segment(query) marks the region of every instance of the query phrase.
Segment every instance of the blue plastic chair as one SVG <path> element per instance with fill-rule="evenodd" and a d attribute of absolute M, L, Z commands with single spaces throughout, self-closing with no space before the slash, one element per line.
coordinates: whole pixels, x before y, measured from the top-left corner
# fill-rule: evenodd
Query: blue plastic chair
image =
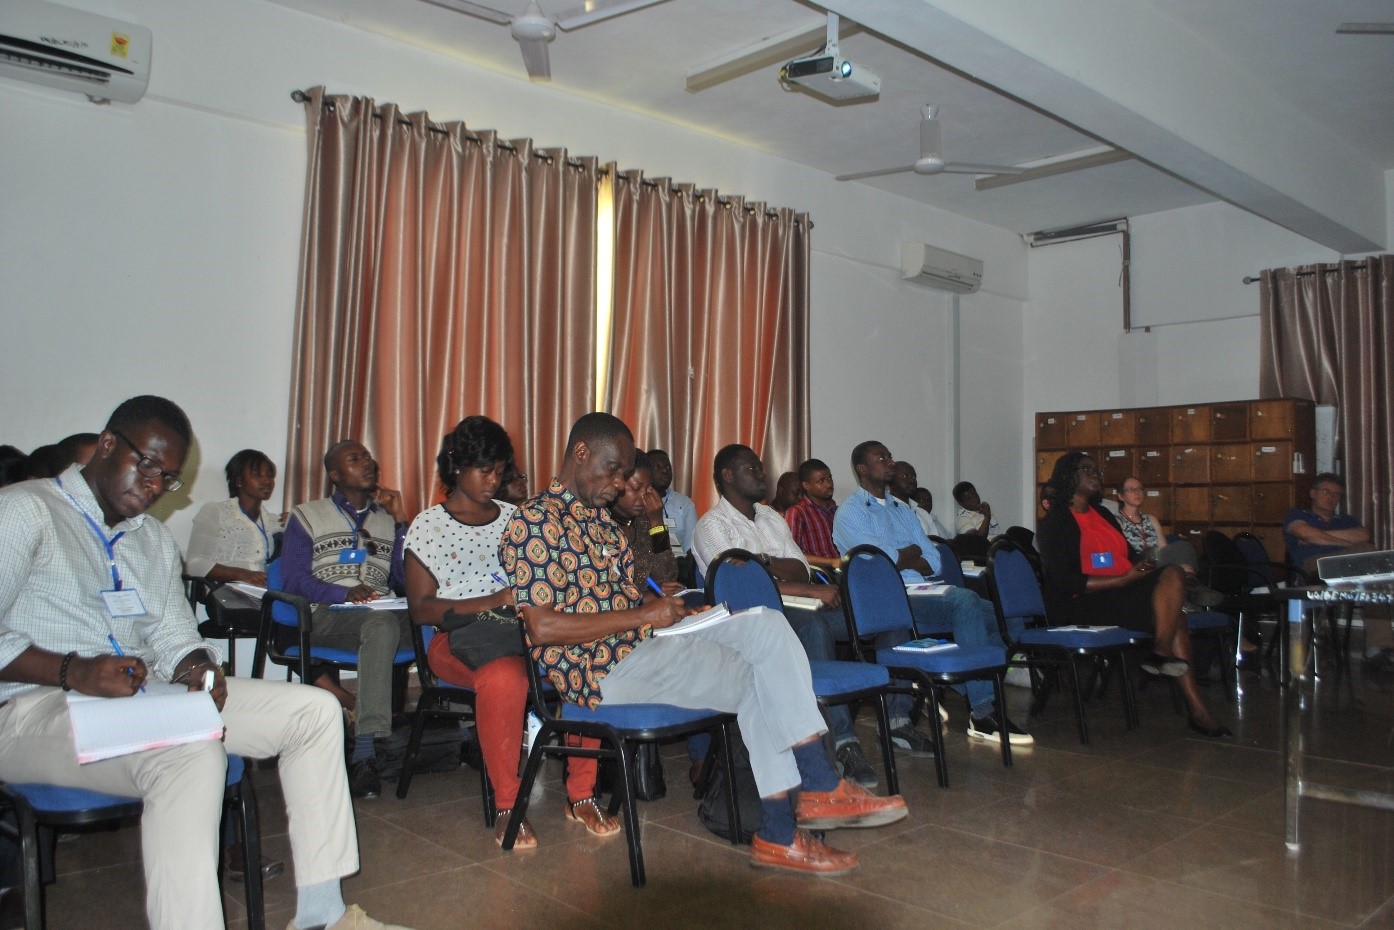
<path fill-rule="evenodd" d="M 844 704 L 866 699 L 874 699 L 877 716 L 878 732 L 887 779 L 888 795 L 899 794 L 898 779 L 890 733 L 887 697 L 890 686 L 890 674 L 885 668 L 862 662 L 809 659 L 815 696 L 821 706 Z M 784 607 L 774 580 L 748 550 L 728 549 L 710 563 L 707 586 L 708 604 L 724 603 L 733 611 L 762 606 L 783 613 Z"/>
<path fill-rule="evenodd" d="M 555 691 L 550 699 L 537 663 L 528 661 L 531 706 L 542 725 L 528 756 L 519 791 L 503 836 L 502 849 L 511 851 L 527 809 L 532 787 L 546 756 L 616 759 L 617 785 L 608 808 L 611 816 L 621 809 L 633 887 L 643 887 L 646 882 L 637 805 L 634 792 L 636 744 L 682 737 L 701 730 L 719 735 L 727 773 L 735 772 L 732 743 L 735 715 L 707 709 L 691 709 L 663 704 L 602 705 L 594 710 L 575 704 L 555 701 Z M 742 829 L 734 790 L 727 792 L 729 822 L 732 826 L 732 844 L 738 846 Z M 564 737 L 568 735 L 599 739 L 600 747 L 568 746 Z M 525 655 L 532 655 L 524 624 L 519 624 Z M 708 754 L 702 781 L 708 779 L 715 755 Z"/>
<path fill-rule="evenodd" d="M 1140 643 L 1150 641 L 1150 636 L 1120 627 L 1082 631 L 1059 630 L 1046 626 L 1046 612 L 1039 582 L 1027 557 L 1015 543 L 1008 539 L 1000 539 L 989 550 L 986 574 L 1002 637 L 1007 644 L 1009 654 L 1022 653 L 1027 656 L 1026 665 L 1031 668 L 1045 667 L 1049 673 L 1037 687 L 1030 713 L 1034 717 L 1042 711 L 1052 691 L 1059 686 L 1061 668 L 1069 669 L 1078 732 L 1082 745 L 1089 745 L 1090 738 L 1081 682 L 1075 659 L 1084 658 L 1094 663 L 1115 661 L 1119 666 L 1126 727 L 1131 730 L 1139 725 L 1132 679 L 1128 673 L 1127 656 Z M 1025 628 L 1017 639 L 1011 636 L 1009 620 L 1020 621 Z"/>
<path fill-rule="evenodd" d="M 891 560 L 878 547 L 863 545 L 849 550 L 843 572 L 842 599 L 853 650 L 859 660 L 875 662 L 886 667 L 891 677 L 908 683 L 902 693 L 922 693 L 928 698 L 938 784 L 946 788 L 949 783 L 940 718 L 938 689 L 978 678 L 993 681 L 997 719 L 1005 724 L 1007 718 L 1003 677 L 1007 667 L 1007 655 L 1001 647 L 966 648 L 955 645 L 928 653 L 905 652 L 891 648 L 877 648 L 873 657 L 864 652 L 862 639 L 893 631 L 914 635 L 913 616 L 903 580 Z M 1003 766 L 1012 766 L 1010 739 L 1000 740 Z"/>
<path fill-rule="evenodd" d="M 934 542 L 935 548 L 939 555 L 941 564 L 938 580 L 960 587 L 966 587 L 966 580 L 957 556 L 946 542 Z"/>
<path fill-rule="evenodd" d="M 293 670 L 305 684 L 312 684 L 310 666 L 320 665 L 356 671 L 358 659 L 357 652 L 311 644 L 312 626 L 311 602 L 307 599 L 280 590 L 282 573 L 279 559 L 267 564 L 267 594 L 262 597 L 261 626 L 254 655 L 252 677 L 263 678 L 268 657 L 273 663 L 287 667 L 287 680 Z M 416 659 L 415 648 L 399 649 L 392 660 L 399 680 L 393 692 L 398 695 L 403 693 L 408 669 Z M 287 637 L 285 631 L 291 631 L 291 644 L 283 645 Z"/>
<path fill-rule="evenodd" d="M 55 830 L 140 817 L 144 803 L 138 798 L 121 797 L 90 790 L 39 783 L 0 783 L 0 805 L 14 811 L 16 824 L 0 823 L 0 830 L 20 847 L 26 930 L 44 930 L 44 884 L 52 879 L 52 861 Z M 241 756 L 229 755 L 227 768 L 225 803 L 240 836 L 244 853 L 245 875 L 244 893 L 249 930 L 263 930 L 265 925 L 260 837 L 255 795 L 247 765 Z M 45 829 L 42 843 L 40 829 Z"/>

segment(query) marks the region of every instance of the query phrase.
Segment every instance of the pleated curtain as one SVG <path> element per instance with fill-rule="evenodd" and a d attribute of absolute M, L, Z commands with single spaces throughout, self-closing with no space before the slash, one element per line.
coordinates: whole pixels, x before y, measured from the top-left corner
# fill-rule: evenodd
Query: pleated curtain
<path fill-rule="evenodd" d="M 1360 260 L 1263 271 L 1261 275 L 1261 342 L 1260 395 L 1264 398 L 1296 397 L 1338 406 L 1335 449 L 1347 482 L 1346 508 L 1371 530 L 1377 548 L 1394 548 L 1394 361 L 1390 361 L 1394 337 L 1394 255 L 1385 254 Z"/>
<path fill-rule="evenodd" d="M 718 500 L 711 476 L 714 454 L 728 442 L 749 445 L 763 458 L 772 485 L 782 471 L 795 469 L 809 450 L 808 334 L 810 223 L 805 215 L 658 179 L 649 181 L 636 171 L 618 176 L 614 187 L 615 271 L 607 408 L 633 427 L 639 447 L 668 449 L 674 465 L 675 487 L 689 490 L 700 514 Z"/>
<path fill-rule="evenodd" d="M 561 461 L 567 429 L 595 403 L 594 369 L 597 161 L 569 158 L 564 151 L 536 151 L 529 140 L 505 142 L 491 132 L 472 133 L 461 123 L 433 124 L 424 113 L 402 114 L 395 106 L 360 97 L 329 96 L 317 87 L 305 99 L 309 154 L 284 486 L 289 504 L 323 496 L 327 488 L 321 460 L 324 449 L 341 438 L 361 440 L 379 458 L 383 484 L 399 488 L 413 513 L 439 498 L 434 463 L 442 436 L 467 414 L 483 413 L 507 427 L 534 489 L 544 486 Z"/>

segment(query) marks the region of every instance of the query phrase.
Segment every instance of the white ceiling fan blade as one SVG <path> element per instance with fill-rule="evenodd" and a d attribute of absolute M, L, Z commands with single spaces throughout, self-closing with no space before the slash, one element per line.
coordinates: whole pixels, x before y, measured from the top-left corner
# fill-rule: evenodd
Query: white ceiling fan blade
<path fill-rule="evenodd" d="M 512 15 L 489 7 L 474 3 L 469 0 L 425 0 L 427 3 L 480 18 L 501 25 L 509 25 L 513 19 Z"/>
<path fill-rule="evenodd" d="M 582 6 L 564 11 L 554 17 L 554 21 L 559 28 L 566 31 L 583 27 L 590 24 L 660 3 L 667 0 L 588 0 Z"/>
<path fill-rule="evenodd" d="M 819 23 L 809 27 L 796 27 L 761 39 L 751 44 L 730 51 L 695 66 L 687 72 L 685 87 L 688 92 L 696 92 L 765 67 L 782 63 L 792 56 L 819 48 L 826 39 L 827 24 L 821 17 Z M 840 19 L 839 38 L 845 38 L 861 31 L 860 26 L 845 19 Z"/>
<path fill-rule="evenodd" d="M 544 39 L 519 39 L 518 42 L 529 78 L 534 81 L 549 81 L 551 77 L 548 41 Z"/>
<path fill-rule="evenodd" d="M 1020 170 L 1013 175 L 1003 175 L 978 179 L 975 183 L 975 189 L 980 191 L 1017 183 L 1036 180 L 1132 159 L 1132 154 L 1123 150 L 1111 149 L 1101 152 L 1094 152 L 1077 157 L 1067 158 L 1050 163 Z"/>
<path fill-rule="evenodd" d="M 836 176 L 835 180 L 842 181 L 856 180 L 893 174 L 914 171 L 914 165 L 905 165 L 905 166 L 854 173 Z"/>
<path fill-rule="evenodd" d="M 1010 166 L 975 163 L 952 162 L 944 165 L 942 169 L 942 173 L 989 175 L 1015 175 L 1023 173 L 1026 169 Z"/>

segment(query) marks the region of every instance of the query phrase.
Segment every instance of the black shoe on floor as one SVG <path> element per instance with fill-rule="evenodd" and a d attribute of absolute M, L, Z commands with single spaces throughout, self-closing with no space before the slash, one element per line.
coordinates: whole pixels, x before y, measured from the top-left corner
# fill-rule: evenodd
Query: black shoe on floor
<path fill-rule="evenodd" d="M 912 756 L 934 756 L 934 744 L 932 739 L 907 722 L 901 726 L 891 729 L 890 734 L 893 744 L 898 748 Z"/>
<path fill-rule="evenodd" d="M 352 798 L 378 798 L 381 792 L 382 786 L 377 757 L 371 756 L 358 761 L 349 763 L 348 770 L 350 793 Z"/>
<path fill-rule="evenodd" d="M 867 760 L 860 745 L 855 739 L 844 744 L 836 749 L 835 756 L 842 777 L 848 779 L 869 790 L 877 787 L 879 783 L 877 773 Z"/>
<path fill-rule="evenodd" d="M 1216 739 L 1221 738 L 1233 738 L 1234 734 L 1231 730 L 1223 725 L 1217 724 L 1213 727 L 1207 727 L 1198 723 L 1193 719 L 1188 720 L 1190 729 L 1199 734 L 1208 738 Z"/>

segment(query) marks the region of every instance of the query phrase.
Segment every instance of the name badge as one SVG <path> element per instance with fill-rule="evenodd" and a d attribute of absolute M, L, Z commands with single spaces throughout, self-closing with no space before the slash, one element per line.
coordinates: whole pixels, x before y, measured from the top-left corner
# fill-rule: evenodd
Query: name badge
<path fill-rule="evenodd" d="M 366 548 L 352 548 L 340 550 L 338 560 L 339 564 L 361 564 L 365 563 L 368 555 Z"/>
<path fill-rule="evenodd" d="M 1104 551 L 1106 552 L 1099 552 L 1091 553 L 1091 566 L 1097 569 L 1106 569 L 1114 567 L 1114 557 L 1112 552 Z"/>
<path fill-rule="evenodd" d="M 108 613 L 112 618 L 138 616 L 142 616 L 147 613 L 137 589 L 126 588 L 119 590 L 104 590 L 100 592 L 105 604 Z"/>

